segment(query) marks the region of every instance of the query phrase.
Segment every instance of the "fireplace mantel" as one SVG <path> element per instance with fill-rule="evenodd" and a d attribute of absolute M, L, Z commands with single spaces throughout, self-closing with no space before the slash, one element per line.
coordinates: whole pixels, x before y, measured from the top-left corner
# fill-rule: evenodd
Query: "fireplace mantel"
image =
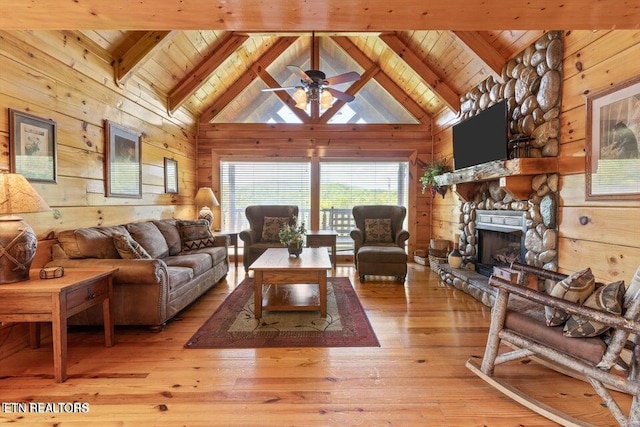
<path fill-rule="evenodd" d="M 493 180 L 499 180 L 501 188 L 515 199 L 520 200 L 527 200 L 532 192 L 531 184 L 533 176 L 541 174 L 554 173 L 558 171 L 558 157 L 545 157 L 543 158 L 521 158 L 490 162 L 458 170 L 454 172 L 442 174 L 435 177 L 436 183 L 441 186 L 446 185 L 453 185 L 457 195 L 466 202 L 473 197 L 478 182 Z"/>

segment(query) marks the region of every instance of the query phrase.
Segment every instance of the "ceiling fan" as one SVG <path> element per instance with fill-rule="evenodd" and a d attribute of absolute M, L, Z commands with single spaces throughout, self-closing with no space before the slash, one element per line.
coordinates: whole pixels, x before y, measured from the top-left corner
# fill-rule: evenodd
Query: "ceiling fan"
<path fill-rule="evenodd" d="M 334 98 L 347 102 L 353 101 L 356 98 L 352 95 L 335 89 L 330 86 L 359 80 L 360 76 L 357 72 L 349 72 L 331 77 L 327 78 L 324 72 L 317 70 L 304 70 L 300 67 L 295 65 L 287 65 L 288 69 L 299 76 L 301 80 L 301 85 L 275 88 L 266 88 L 261 90 L 264 92 L 286 90 L 295 90 L 292 96 L 296 102 L 296 107 L 306 110 L 308 103 L 313 102 L 318 102 L 323 110 L 331 106 Z"/>

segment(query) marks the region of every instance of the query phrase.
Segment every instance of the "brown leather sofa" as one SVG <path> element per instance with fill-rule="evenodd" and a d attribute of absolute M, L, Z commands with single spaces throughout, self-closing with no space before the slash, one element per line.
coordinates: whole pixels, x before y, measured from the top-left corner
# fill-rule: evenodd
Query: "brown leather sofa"
<path fill-rule="evenodd" d="M 46 266 L 62 266 L 66 268 L 96 268 L 105 267 L 118 269 L 114 276 L 115 325 L 144 325 L 158 330 L 170 319 L 225 277 L 229 269 L 227 239 L 211 236 L 209 225 L 205 220 L 189 221 L 167 219 L 129 223 L 122 225 L 73 229 L 57 233 L 58 244 L 52 248 L 52 260 Z M 102 325 L 101 307 L 95 307 L 71 317 L 68 324 L 85 325 Z M 142 259 L 123 251 L 117 243 L 122 236 L 143 254 Z M 203 235 L 194 237 L 187 232 L 194 229 Z"/>
<path fill-rule="evenodd" d="M 255 205 L 246 207 L 245 212 L 250 228 L 240 232 L 239 236 L 244 241 L 243 261 L 245 272 L 248 272 L 249 266 L 263 253 L 269 248 L 280 247 L 284 247 L 277 238 L 265 239 L 263 233 L 263 227 L 266 217 L 277 218 L 287 217 L 291 225 L 295 224 L 294 217 L 297 217 L 299 212 L 298 207 L 293 205 Z"/>
<path fill-rule="evenodd" d="M 366 275 L 395 276 L 403 282 L 407 273 L 407 256 L 404 244 L 409 237 L 409 232 L 401 228 L 406 214 L 406 208 L 402 206 L 388 205 L 361 205 L 353 207 L 352 211 L 357 228 L 352 230 L 350 234 L 354 241 L 354 259 L 360 281 L 364 283 Z"/>

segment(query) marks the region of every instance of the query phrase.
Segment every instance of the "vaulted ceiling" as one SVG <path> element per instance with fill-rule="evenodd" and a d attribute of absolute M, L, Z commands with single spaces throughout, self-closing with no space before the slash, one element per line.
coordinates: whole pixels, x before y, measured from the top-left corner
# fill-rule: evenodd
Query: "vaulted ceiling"
<path fill-rule="evenodd" d="M 171 114 L 181 108 L 204 121 L 209 121 L 234 101 L 236 109 L 248 108 L 254 99 L 250 96 L 237 97 L 254 79 L 260 79 L 265 87 L 278 87 L 283 84 L 281 71 L 289 64 L 298 64 L 299 58 L 309 58 L 309 63 L 321 64 L 319 49 L 312 55 L 312 46 L 322 46 L 323 54 L 339 57 L 344 56 L 361 70 L 361 79 L 343 89 L 355 95 L 369 81 L 374 80 L 414 117 L 421 123 L 446 109 L 456 113 L 459 109 L 459 97 L 471 87 L 491 75 L 500 80 L 501 67 L 507 60 L 543 34 L 541 30 L 519 31 L 411 31 L 364 33 L 315 33 L 316 43 L 312 43 L 312 33 L 246 33 L 214 30 L 158 31 L 78 30 L 73 35 L 81 38 L 98 55 L 112 62 L 116 81 L 125 86 L 134 75 L 145 83 L 159 98 L 167 100 L 167 109 Z M 272 92 L 290 106 L 303 122 L 317 122 L 292 106 L 296 104 L 287 91 Z M 326 121 L 333 112 L 329 111 L 321 120 Z"/>
<path fill-rule="evenodd" d="M 31 0 L 27 2 L 0 0 L 0 29 L 62 29 L 82 41 L 90 51 L 113 66 L 114 78 L 119 85 L 131 84 L 132 78 L 154 96 L 165 100 L 170 114 L 179 110 L 201 121 L 210 121 L 225 108 L 246 109 L 255 97 L 238 95 L 254 81 L 260 80 L 265 87 L 276 87 L 284 82 L 278 72 L 307 54 L 311 65 L 322 62 L 318 51 L 311 53 L 311 46 L 323 45 L 323 54 L 344 57 L 361 69 L 362 79 L 340 90 L 355 94 L 369 81 L 374 81 L 420 122 L 427 122 L 435 115 L 459 111 L 459 96 L 489 76 L 499 77 L 501 67 L 507 60 L 543 34 L 545 30 L 640 28 L 640 4 L 635 0 L 537 0 L 533 2 L 514 2 L 510 0 L 449 0 L 445 2 L 406 0 L 355 0 L 346 2 L 342 0 L 140 0 L 136 1 L 90 0 L 67 2 L 56 0 Z M 287 91 L 272 92 L 291 107 L 294 103 Z M 297 112 L 304 122 L 325 122 L 332 113 L 310 119 Z M 322 43 L 311 43 L 313 30 Z"/>

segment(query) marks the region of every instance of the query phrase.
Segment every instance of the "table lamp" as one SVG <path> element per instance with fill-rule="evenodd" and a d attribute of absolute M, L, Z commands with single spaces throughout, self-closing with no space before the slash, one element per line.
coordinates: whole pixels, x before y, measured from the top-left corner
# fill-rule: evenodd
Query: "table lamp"
<path fill-rule="evenodd" d="M 42 212 L 51 209 L 36 191 L 22 175 L 11 173 L 0 173 L 0 285 L 28 280 L 30 267 L 37 248 L 37 238 L 32 228 L 20 217 L 15 215 L 22 213 Z"/>
<path fill-rule="evenodd" d="M 206 219 L 209 223 L 210 227 L 213 223 L 214 216 L 211 208 L 215 206 L 219 206 L 219 203 L 210 187 L 200 187 L 195 197 L 195 201 L 196 207 L 200 209 L 198 216 L 199 219 Z"/>

